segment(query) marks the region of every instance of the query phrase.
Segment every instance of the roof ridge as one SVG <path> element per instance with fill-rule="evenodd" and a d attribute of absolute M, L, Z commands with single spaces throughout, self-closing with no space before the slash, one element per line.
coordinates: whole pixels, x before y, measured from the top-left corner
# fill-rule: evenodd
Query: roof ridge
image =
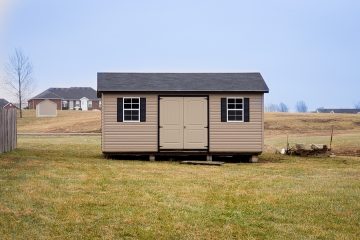
<path fill-rule="evenodd" d="M 90 87 L 76 87 L 60 88 L 56 88 L 52 87 L 54 88 L 48 88 L 48 89 L 32 98 L 32 99 L 41 98 L 39 99 L 45 98 L 74 99 L 79 99 L 84 96 L 90 99 L 96 99 L 96 91 L 94 88 Z"/>
<path fill-rule="evenodd" d="M 93 88 L 91 87 L 50 87 L 52 88 L 48 88 L 47 90 L 54 89 L 64 89 L 79 88 Z"/>
<path fill-rule="evenodd" d="M 47 90 L 45 91 L 48 91 L 53 94 L 59 97 L 59 98 L 63 98 L 61 96 L 51 91 L 50 88 Z"/>
<path fill-rule="evenodd" d="M 96 72 L 99 74 L 262 74 L 258 71 L 250 71 L 248 72 Z"/>
<path fill-rule="evenodd" d="M 81 88 L 93 88 L 91 87 L 69 87 L 68 89 Z"/>

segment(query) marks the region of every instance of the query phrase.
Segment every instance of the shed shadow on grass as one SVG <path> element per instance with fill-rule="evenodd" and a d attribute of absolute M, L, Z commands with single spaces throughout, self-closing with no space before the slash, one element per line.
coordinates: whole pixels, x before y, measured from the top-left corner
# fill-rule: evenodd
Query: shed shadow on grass
<path fill-rule="evenodd" d="M 206 161 L 206 155 L 157 155 L 156 157 L 156 161 L 180 162 L 181 161 Z M 249 163 L 250 157 L 252 156 L 246 155 L 224 156 L 219 156 L 215 155 L 212 157 L 212 161 L 215 161 L 229 163 Z M 124 160 L 145 161 L 149 161 L 149 155 L 104 155 L 104 157 L 108 160 Z"/>

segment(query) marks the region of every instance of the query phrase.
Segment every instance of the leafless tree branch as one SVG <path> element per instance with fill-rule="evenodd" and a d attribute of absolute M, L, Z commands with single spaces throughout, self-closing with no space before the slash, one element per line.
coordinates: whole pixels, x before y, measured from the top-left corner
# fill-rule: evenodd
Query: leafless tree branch
<path fill-rule="evenodd" d="M 20 116 L 22 119 L 22 105 L 30 95 L 33 89 L 34 83 L 34 79 L 32 78 L 33 68 L 29 58 L 19 49 L 15 49 L 14 55 L 9 56 L 8 62 L 5 66 L 6 77 L 4 82 L 6 86 L 8 86 L 9 91 L 18 99 L 20 111 Z"/>

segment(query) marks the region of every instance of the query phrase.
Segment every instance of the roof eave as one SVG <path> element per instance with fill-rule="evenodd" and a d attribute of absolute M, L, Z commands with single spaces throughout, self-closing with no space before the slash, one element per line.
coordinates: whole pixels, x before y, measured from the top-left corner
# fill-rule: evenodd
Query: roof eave
<path fill-rule="evenodd" d="M 63 99 L 61 98 L 32 98 L 27 101 L 34 100 L 40 100 L 53 99 Z"/>
<path fill-rule="evenodd" d="M 163 93 L 170 92 L 168 93 L 174 92 L 178 93 L 181 92 L 185 92 L 190 93 L 197 92 L 212 93 L 210 92 L 219 93 L 239 93 L 243 92 L 252 93 L 269 93 L 269 89 L 265 90 L 123 90 L 119 91 L 113 90 L 99 90 L 97 91 L 97 95 L 100 99 L 102 93 Z"/>

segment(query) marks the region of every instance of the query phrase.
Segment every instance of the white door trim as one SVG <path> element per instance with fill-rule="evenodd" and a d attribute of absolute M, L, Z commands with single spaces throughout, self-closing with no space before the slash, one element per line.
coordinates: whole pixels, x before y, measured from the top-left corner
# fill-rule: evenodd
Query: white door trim
<path fill-rule="evenodd" d="M 84 97 L 80 99 L 80 106 L 83 112 L 84 111 L 88 111 L 88 101 L 89 99 L 85 97 Z"/>
<path fill-rule="evenodd" d="M 179 96 L 173 95 L 175 96 L 167 95 L 159 95 L 158 98 L 158 124 L 159 128 L 158 133 L 158 150 L 161 151 L 172 150 L 195 151 L 200 150 L 198 151 L 209 150 L 209 117 L 210 112 L 209 111 L 209 96 L 204 95 L 184 96 Z M 181 98 L 183 99 L 182 104 L 182 116 L 183 128 L 184 128 L 182 132 L 183 147 L 179 149 L 179 148 L 174 149 L 170 148 L 164 148 L 162 139 L 163 126 L 161 125 L 162 123 L 162 119 L 161 100 L 165 98 Z M 205 110 L 206 114 L 205 119 L 206 122 L 204 128 L 206 132 L 206 136 L 204 142 L 206 144 L 203 144 L 197 148 L 186 148 L 185 145 L 185 134 L 186 128 L 184 120 L 185 111 L 184 107 L 185 103 L 184 104 L 186 98 L 201 98 L 205 99 L 205 105 L 206 103 Z"/>

